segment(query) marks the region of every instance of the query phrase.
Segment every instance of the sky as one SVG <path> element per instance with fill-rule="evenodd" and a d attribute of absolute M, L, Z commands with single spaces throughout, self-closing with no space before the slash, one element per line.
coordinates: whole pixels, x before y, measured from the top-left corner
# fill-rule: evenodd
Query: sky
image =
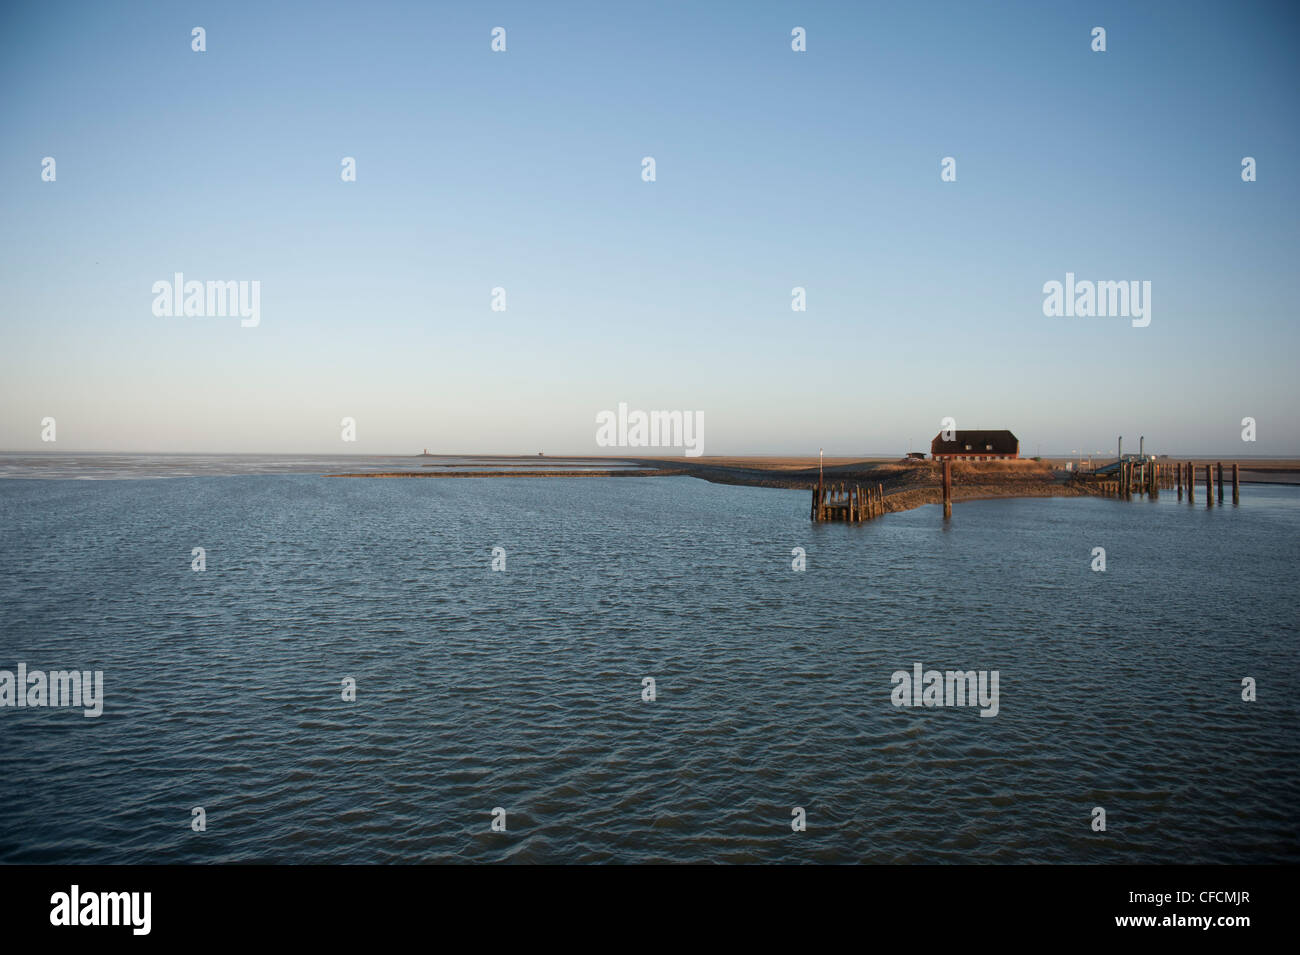
<path fill-rule="evenodd" d="M 926 449 L 947 416 L 960 428 L 1011 428 L 1027 455 L 1137 447 L 1173 454 L 1300 455 L 1297 362 L 1299 4 L 1247 2 L 1089 3 L 6 3 L 0 16 L 0 449 L 274 453 L 618 453 L 596 445 L 596 414 L 619 407 L 701 413 L 705 454 L 892 454 Z M 155 315 L 153 285 L 180 273 L 188 280 L 260 282 L 260 319 Z M 1151 282 L 1151 318 L 1044 316 L 1045 282 L 1075 280 Z M 1242 157 L 1255 158 L 1257 181 L 1242 181 Z M 956 181 L 941 181 L 942 158 L 955 158 Z M 342 158 L 356 159 L 356 181 L 342 181 Z M 806 30 L 806 52 L 791 50 L 793 28 Z M 793 288 L 806 289 L 806 311 L 791 310 Z M 1256 441 L 1242 442 L 1244 417 L 1256 419 Z M 1091 49 L 1096 26 L 1106 29 L 1106 52 Z M 56 442 L 42 442 L 45 418 L 56 419 Z M 202 26 L 207 50 L 192 50 L 192 28 Z M 491 50 L 496 26 L 505 28 L 506 51 Z M 643 180 L 643 157 L 655 158 L 655 181 Z M 493 288 L 505 288 L 505 311 L 493 311 Z M 42 179 L 44 157 L 55 158 L 55 181 Z"/>

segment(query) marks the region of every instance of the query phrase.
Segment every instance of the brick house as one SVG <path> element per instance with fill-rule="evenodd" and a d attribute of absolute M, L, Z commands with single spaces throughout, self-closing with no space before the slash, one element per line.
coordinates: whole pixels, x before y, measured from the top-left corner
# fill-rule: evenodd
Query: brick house
<path fill-rule="evenodd" d="M 931 457 L 937 460 L 948 459 L 958 461 L 984 461 L 1014 459 L 1019 458 L 1019 442 L 1015 435 L 1008 430 L 956 430 L 953 440 L 944 440 L 942 432 L 933 439 L 931 446 Z"/>

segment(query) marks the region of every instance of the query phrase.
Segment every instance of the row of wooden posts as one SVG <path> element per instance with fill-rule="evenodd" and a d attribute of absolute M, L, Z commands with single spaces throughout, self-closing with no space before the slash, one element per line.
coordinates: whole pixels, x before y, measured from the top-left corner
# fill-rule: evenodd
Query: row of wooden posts
<path fill-rule="evenodd" d="M 1090 482 L 1100 490 L 1103 495 L 1129 499 L 1135 494 L 1158 498 L 1160 489 L 1175 489 L 1181 502 L 1185 486 L 1188 502 L 1194 505 L 1197 468 L 1191 461 L 1162 468 L 1157 462 L 1121 462 L 1117 479 Z M 819 481 L 812 494 L 811 517 L 812 521 L 843 521 L 858 523 L 872 519 L 885 513 L 883 485 L 878 483 L 875 488 L 839 483 L 825 484 Z M 1225 494 L 1224 465 L 1204 465 L 1205 502 L 1207 507 L 1213 507 L 1216 483 L 1218 503 L 1223 506 Z M 944 459 L 942 471 L 943 518 L 950 518 L 952 513 L 952 477 L 951 462 Z M 1232 502 L 1236 506 L 1240 501 L 1240 485 L 1239 464 L 1233 463 L 1231 467 Z"/>
<path fill-rule="evenodd" d="M 1176 489 L 1180 502 L 1183 498 L 1185 484 L 1188 502 L 1194 505 L 1197 468 L 1192 462 L 1178 463 L 1163 468 L 1156 462 L 1141 463 L 1129 461 L 1122 463 L 1116 479 L 1095 482 L 1103 495 L 1129 499 L 1135 494 L 1157 498 L 1161 489 Z M 1218 503 L 1223 506 L 1225 494 L 1224 465 L 1219 461 L 1216 465 L 1206 464 L 1204 468 L 1205 500 L 1207 507 L 1213 507 L 1216 485 Z M 1240 498 L 1239 464 L 1233 462 L 1231 469 L 1232 504 L 1239 504 Z"/>
<path fill-rule="evenodd" d="M 813 490 L 811 512 L 811 521 L 843 521 L 858 523 L 872 519 L 885 513 L 883 484 L 878 484 L 874 488 L 842 483 L 826 485 L 820 482 Z M 952 461 L 944 460 L 943 465 L 943 510 L 945 518 L 950 518 L 952 511 Z"/>
<path fill-rule="evenodd" d="M 812 521 L 843 521 L 858 523 L 877 517 L 885 512 L 883 485 L 878 483 L 875 488 L 840 483 L 818 484 L 813 490 L 811 517 Z"/>

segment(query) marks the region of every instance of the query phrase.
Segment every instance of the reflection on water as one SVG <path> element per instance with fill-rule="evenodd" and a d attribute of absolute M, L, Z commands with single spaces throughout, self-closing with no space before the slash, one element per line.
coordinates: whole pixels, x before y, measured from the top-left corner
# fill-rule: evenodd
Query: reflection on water
<path fill-rule="evenodd" d="M 549 480 L 354 481 L 298 474 L 147 481 L 1 481 L 0 667 L 103 669 L 104 716 L 49 709 L 0 709 L 0 862 L 375 861 L 685 861 L 1219 862 L 1300 861 L 1295 807 L 1300 800 L 1296 567 L 1300 552 L 1300 492 L 1251 486 L 1238 509 L 1191 507 L 1167 493 L 1157 502 L 1078 499 L 959 502 L 947 530 L 934 506 L 856 526 L 808 523 L 806 492 L 718 486 L 686 478 Z M 890 674 L 923 667 L 1000 671 L 1000 709 L 991 720 L 974 708 L 895 709 Z M 488 831 L 494 806 L 509 810 L 507 834 Z M 208 832 L 190 832 L 191 807 L 206 808 Z M 1092 807 L 1106 808 L 1108 832 L 1090 831 Z M 806 808 L 808 831 L 791 832 L 792 807 Z M 1245 676 L 1258 680 L 1258 702 L 1240 700 Z M 1107 549 L 1106 573 L 1089 570 L 1095 546 Z M 492 547 L 505 548 L 507 570 L 491 572 Z M 807 571 L 791 571 L 793 547 L 807 550 Z M 356 703 L 340 700 L 345 677 L 357 679 Z M 641 700 L 643 677 L 656 678 L 657 700 Z M 207 570 L 191 571 L 191 549 L 202 546 Z"/>
<path fill-rule="evenodd" d="M 98 453 L 0 453 L 0 478 L 31 478 L 81 480 L 144 479 L 225 475 L 365 473 L 402 471 L 455 473 L 464 470 L 509 472 L 518 469 L 542 471 L 624 470 L 638 467 L 630 462 L 545 457 L 504 459 L 498 456 L 472 456 L 282 455 L 120 454 L 106 452 Z"/>

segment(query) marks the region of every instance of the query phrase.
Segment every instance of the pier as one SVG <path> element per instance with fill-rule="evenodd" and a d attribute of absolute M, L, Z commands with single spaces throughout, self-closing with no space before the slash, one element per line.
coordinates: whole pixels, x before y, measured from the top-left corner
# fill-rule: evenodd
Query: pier
<path fill-rule="evenodd" d="M 1131 500 L 1134 495 L 1158 499 L 1160 490 L 1175 490 L 1179 501 L 1183 500 L 1185 492 L 1188 504 L 1196 504 L 1197 473 L 1202 468 L 1190 461 L 1161 464 L 1158 460 L 1125 458 L 1090 473 L 1076 473 L 1074 480 L 1097 491 L 1101 495 Z M 1205 506 L 1211 509 L 1215 504 L 1216 495 L 1219 506 L 1223 506 L 1225 497 L 1225 470 L 1222 462 L 1204 464 L 1202 482 L 1205 488 Z M 1231 467 L 1232 504 L 1240 504 L 1240 465 L 1234 462 Z"/>
<path fill-rule="evenodd" d="M 841 482 L 828 484 L 820 481 L 813 491 L 810 517 L 813 522 L 836 521 L 860 523 L 873 519 L 885 513 L 883 484 L 877 484 L 875 488 Z"/>
<path fill-rule="evenodd" d="M 1042 476 L 1035 483 L 1015 482 L 1015 474 L 995 471 L 979 472 L 960 471 L 960 487 L 955 487 L 959 468 L 981 468 L 982 464 L 955 465 L 950 459 L 932 463 L 927 479 L 904 483 L 896 472 L 887 481 L 866 483 L 862 471 L 845 474 L 842 481 L 825 481 L 821 474 L 812 475 L 816 482 L 811 488 L 810 521 L 864 523 L 891 511 L 905 510 L 931 503 L 941 504 L 943 520 L 951 520 L 958 490 L 964 499 L 1037 495 L 1037 488 L 1043 488 L 1049 495 L 1110 497 L 1130 501 L 1137 497 L 1158 500 L 1162 491 L 1177 493 L 1177 500 L 1194 505 L 1201 503 L 1200 490 L 1204 488 L 1204 507 L 1224 506 L 1231 484 L 1231 503 L 1240 504 L 1241 484 L 1240 466 L 1235 462 L 1185 462 L 1130 455 L 1092 471 L 1043 470 L 1026 474 Z M 885 504 L 885 486 L 890 486 L 890 505 Z"/>

